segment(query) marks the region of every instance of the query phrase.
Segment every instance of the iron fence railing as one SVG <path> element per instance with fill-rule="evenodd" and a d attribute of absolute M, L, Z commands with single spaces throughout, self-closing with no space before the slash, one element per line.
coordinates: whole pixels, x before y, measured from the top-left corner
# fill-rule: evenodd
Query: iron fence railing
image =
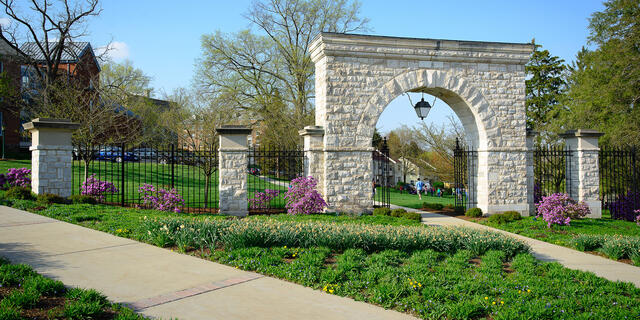
<path fill-rule="evenodd" d="M 264 147 L 251 147 L 248 152 L 248 185 L 247 192 L 250 214 L 279 213 L 286 211 L 286 205 L 285 194 L 288 190 L 292 180 L 303 175 L 304 169 L 304 151 L 298 148 L 284 149 L 272 149 Z"/>
<path fill-rule="evenodd" d="M 374 204 L 373 202 L 373 207 L 383 207 L 390 208 L 390 199 L 392 184 L 392 178 L 394 174 L 391 165 L 391 159 L 389 155 L 389 150 L 386 138 L 385 138 L 381 149 L 373 151 L 372 156 L 374 173 L 373 174 L 372 189 Z"/>
<path fill-rule="evenodd" d="M 577 196 L 572 194 L 571 183 L 571 179 L 566 179 L 571 176 L 572 172 L 571 159 L 574 153 L 563 146 L 539 146 L 534 149 L 534 203 L 540 202 L 544 196 L 548 196 L 554 193 L 565 193 L 572 197 Z"/>
<path fill-rule="evenodd" d="M 212 147 L 195 148 L 187 146 L 179 146 L 174 144 L 159 146 L 130 146 L 122 144 L 118 145 L 90 146 L 78 145 L 74 146 L 72 172 L 72 194 L 83 194 L 83 183 L 92 175 L 99 180 L 113 183 L 118 192 L 113 193 L 106 193 L 102 202 L 124 206 L 135 206 L 146 207 L 139 188 L 146 184 L 153 185 L 156 189 L 161 188 L 167 190 L 175 188 L 177 192 L 185 201 L 181 207 L 183 212 L 204 213 L 216 212 L 219 206 L 218 175 L 219 164 L 217 151 Z"/>
<path fill-rule="evenodd" d="M 455 197 L 455 207 L 456 211 L 463 211 L 477 206 L 477 198 L 476 194 L 477 180 L 478 156 L 478 152 L 469 147 L 461 146 L 458 139 L 456 139 L 456 146 L 454 149 L 454 187 L 452 192 Z"/>
<path fill-rule="evenodd" d="M 628 148 L 602 147 L 599 153 L 599 166 L 600 196 L 603 209 L 608 210 L 612 218 L 617 219 L 621 219 L 633 221 L 638 214 L 633 211 L 640 209 L 640 189 L 639 185 L 640 177 L 640 167 L 637 162 L 638 160 L 636 148 Z"/>

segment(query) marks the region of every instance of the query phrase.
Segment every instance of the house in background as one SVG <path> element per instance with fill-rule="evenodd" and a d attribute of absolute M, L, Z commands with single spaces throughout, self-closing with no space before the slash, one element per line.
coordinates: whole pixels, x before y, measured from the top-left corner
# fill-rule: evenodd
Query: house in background
<path fill-rule="evenodd" d="M 0 73 L 2 73 L 4 78 L 3 81 L 8 81 L 3 86 L 6 91 L 1 94 L 16 94 L 20 91 L 21 81 L 21 57 L 18 51 L 13 48 L 4 37 L 0 33 Z M 20 118 L 20 107 L 16 105 L 15 101 L 11 101 L 5 97 L 0 97 L 0 120 L 3 128 L 2 133 L 4 137 L 5 150 L 15 151 L 19 148 L 20 140 L 20 133 L 22 129 Z M 8 91 L 14 91 L 13 93 Z"/>

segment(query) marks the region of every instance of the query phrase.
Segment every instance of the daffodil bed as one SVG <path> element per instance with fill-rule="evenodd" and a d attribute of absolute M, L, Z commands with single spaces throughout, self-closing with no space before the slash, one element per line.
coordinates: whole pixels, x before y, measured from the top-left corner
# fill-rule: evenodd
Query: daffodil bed
<path fill-rule="evenodd" d="M 558 264 L 538 261 L 529 253 L 527 245 L 508 237 L 487 231 L 428 227 L 408 220 L 388 217 L 383 221 L 376 217 L 338 217 L 325 215 L 300 217 L 278 216 L 235 219 L 218 216 L 191 216 L 160 213 L 156 211 L 85 205 L 52 205 L 45 208 L 35 208 L 22 203 L 33 211 L 55 218 L 180 251 L 206 259 L 284 279 L 333 294 L 345 296 L 405 312 L 427 319 L 437 318 L 450 319 L 482 318 L 499 319 L 635 319 L 640 317 L 640 290 L 629 284 L 608 281 L 589 273 L 567 269 Z"/>

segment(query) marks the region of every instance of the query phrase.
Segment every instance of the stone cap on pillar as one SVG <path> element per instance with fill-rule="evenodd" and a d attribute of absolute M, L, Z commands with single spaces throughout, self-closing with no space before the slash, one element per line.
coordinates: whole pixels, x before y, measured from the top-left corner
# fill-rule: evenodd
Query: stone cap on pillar
<path fill-rule="evenodd" d="M 578 129 L 576 130 L 568 130 L 564 133 L 560 134 L 560 136 L 564 138 L 583 137 L 588 138 L 599 137 L 605 134 L 603 133 L 593 129 Z"/>
<path fill-rule="evenodd" d="M 46 118 L 35 118 L 30 122 L 23 124 L 23 128 L 29 131 L 41 129 L 45 128 L 50 129 L 59 129 L 72 131 L 77 129 L 80 127 L 80 123 L 75 123 L 70 121 L 66 119 Z"/>
<path fill-rule="evenodd" d="M 252 129 L 246 126 L 238 125 L 224 125 L 216 129 L 216 132 L 220 134 L 239 134 L 237 135 L 243 134 L 247 135 L 251 133 Z"/>
<path fill-rule="evenodd" d="M 321 126 L 305 126 L 304 129 L 298 131 L 300 136 L 308 136 L 306 135 L 313 136 L 320 136 L 324 135 L 324 128 Z"/>

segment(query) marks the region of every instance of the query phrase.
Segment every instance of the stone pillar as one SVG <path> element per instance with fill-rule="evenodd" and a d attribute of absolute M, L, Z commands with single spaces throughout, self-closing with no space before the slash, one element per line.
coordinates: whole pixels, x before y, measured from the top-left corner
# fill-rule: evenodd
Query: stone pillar
<path fill-rule="evenodd" d="M 32 170 L 31 174 L 32 180 L 32 191 L 37 194 L 51 193 L 64 197 L 71 197 L 72 179 L 72 154 L 73 148 L 71 140 L 72 132 L 81 125 L 77 123 L 73 123 L 69 120 L 45 118 L 37 118 L 23 125 L 24 129 L 31 132 L 32 142 L 30 149 L 32 153 Z"/>
<path fill-rule="evenodd" d="M 567 176 L 568 192 L 570 196 L 579 201 L 584 201 L 589 207 L 592 213 L 587 217 L 594 218 L 601 218 L 601 203 L 599 199 L 599 168 L 598 159 L 599 155 L 598 138 L 604 134 L 595 130 L 581 129 L 576 130 L 571 130 L 561 135 L 564 139 L 569 150 L 573 152 L 567 164 L 571 168 L 567 168 Z"/>
<path fill-rule="evenodd" d="M 534 163 L 535 139 L 538 134 L 539 133 L 530 129 L 527 129 L 526 144 L 527 151 L 526 160 L 526 165 L 527 169 L 526 173 L 527 183 L 527 201 L 529 208 L 528 215 L 532 216 L 536 215 L 535 198 L 535 182 Z"/>
<path fill-rule="evenodd" d="M 238 216 L 246 216 L 248 212 L 247 183 L 248 159 L 248 152 L 247 141 L 252 129 L 242 126 L 223 126 L 215 130 L 220 134 L 219 147 L 219 207 L 220 213 Z"/>
<path fill-rule="evenodd" d="M 304 163 L 304 175 L 314 177 L 318 182 L 318 186 L 324 186 L 324 156 L 323 152 L 324 146 L 323 142 L 324 134 L 324 129 L 319 126 L 307 126 L 298 133 L 303 137 L 305 158 Z M 324 190 L 319 190 L 323 196 L 324 198 Z"/>

